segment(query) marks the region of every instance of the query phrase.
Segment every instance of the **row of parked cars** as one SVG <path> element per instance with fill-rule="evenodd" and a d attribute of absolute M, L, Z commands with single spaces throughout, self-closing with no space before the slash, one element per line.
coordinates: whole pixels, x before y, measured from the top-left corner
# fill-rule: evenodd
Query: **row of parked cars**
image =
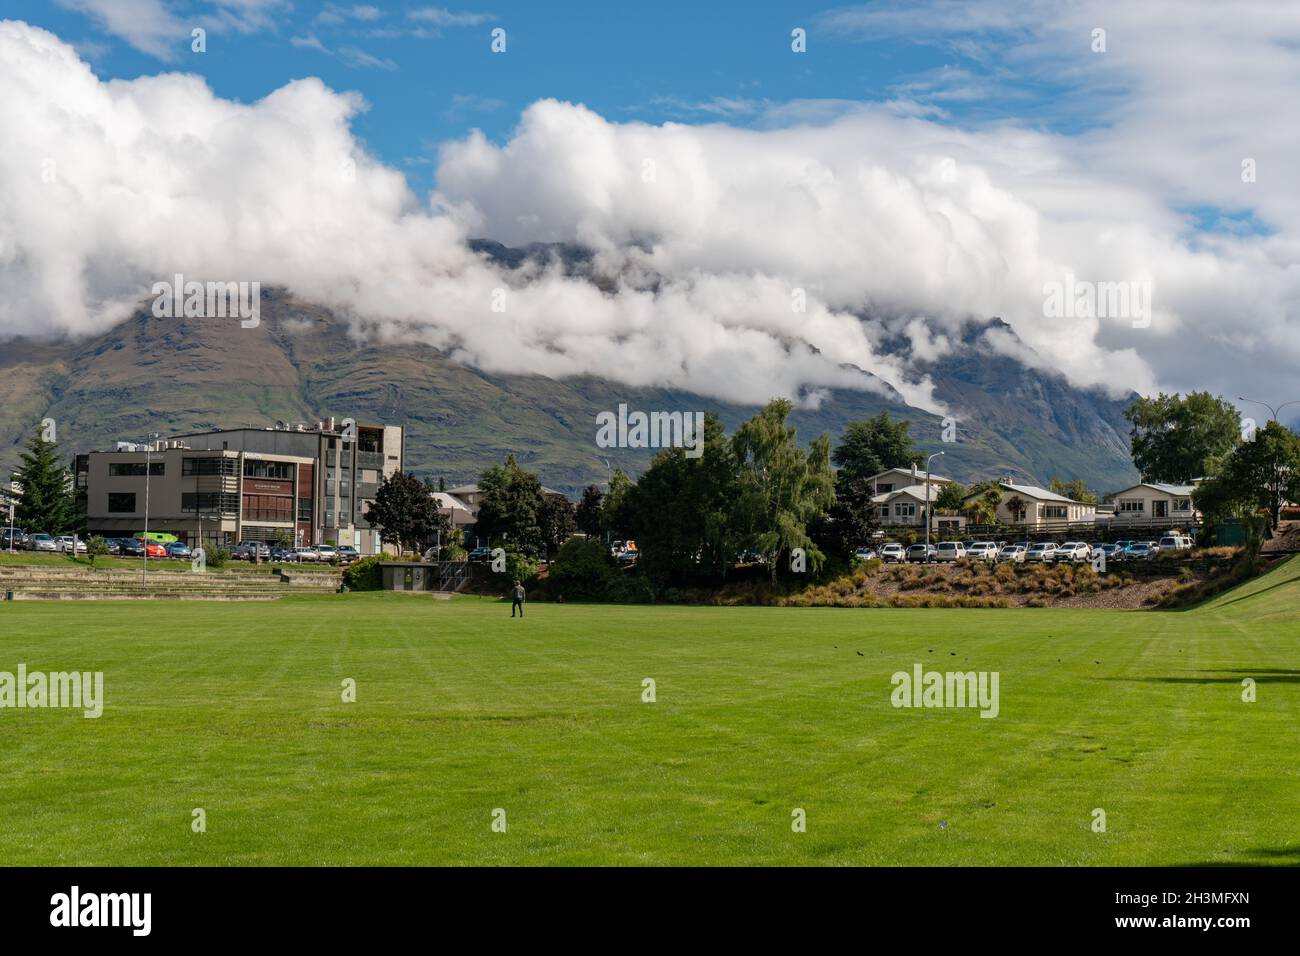
<path fill-rule="evenodd" d="M 271 545 L 263 541 L 244 541 L 236 545 L 231 552 L 232 559 L 254 562 L 299 563 L 348 563 L 359 558 L 361 553 L 353 546 L 342 546 L 320 545 L 285 548 Z"/>
<path fill-rule="evenodd" d="M 1125 540 L 1114 542 L 1035 542 L 975 541 L 971 542 L 945 541 L 929 545 L 918 543 L 908 547 L 896 542 L 885 543 L 880 549 L 860 548 L 854 555 L 862 560 L 880 559 L 888 563 L 920 563 L 949 562 L 967 559 L 1019 563 L 1091 562 L 1099 553 L 1109 562 L 1149 560 L 1161 552 L 1187 550 L 1193 547 L 1192 539 L 1187 535 L 1169 534 L 1156 541 Z"/>

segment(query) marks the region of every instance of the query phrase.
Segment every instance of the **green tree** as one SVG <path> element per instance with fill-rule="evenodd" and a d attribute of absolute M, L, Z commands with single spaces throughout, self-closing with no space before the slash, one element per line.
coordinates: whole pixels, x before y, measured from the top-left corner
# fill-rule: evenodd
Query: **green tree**
<path fill-rule="evenodd" d="M 870 544 L 879 526 L 877 508 L 872 502 L 873 489 L 866 476 L 851 475 L 842 470 L 836 473 L 834 500 L 825 514 L 813 519 L 809 526 L 809 533 L 823 553 L 846 561 L 856 549 Z"/>
<path fill-rule="evenodd" d="M 1271 421 L 1256 431 L 1253 440 L 1240 443 L 1222 463 L 1217 473 L 1192 492 L 1195 506 L 1212 520 L 1245 516 L 1260 510 L 1267 511 L 1274 526 L 1278 523 L 1282 502 L 1300 500 L 1300 437 L 1276 421 Z"/>
<path fill-rule="evenodd" d="M 1002 488 L 998 482 L 991 480 L 975 483 L 967 491 L 968 500 L 962 507 L 970 524 L 991 525 L 997 524 L 997 509 L 1002 499 Z"/>
<path fill-rule="evenodd" d="M 503 465 L 494 466 L 483 473 L 478 483 L 482 494 L 477 520 L 477 533 L 489 542 L 509 545 L 514 548 L 531 548 L 540 550 L 544 543 L 541 522 L 545 501 L 540 481 L 536 475 L 521 468 L 512 453 Z"/>
<path fill-rule="evenodd" d="M 1133 461 L 1145 481 L 1164 482 L 1178 484 L 1212 474 L 1221 460 L 1230 453 L 1240 440 L 1241 424 L 1238 410 L 1230 403 L 1207 392 L 1191 392 L 1187 396 L 1159 394 L 1156 398 L 1139 397 L 1124 413 L 1131 425 L 1130 437 Z"/>
<path fill-rule="evenodd" d="M 554 495 L 544 495 L 538 519 L 541 532 L 541 537 L 548 554 L 558 550 L 561 545 L 572 536 L 577 527 L 574 507 L 565 497 Z"/>
<path fill-rule="evenodd" d="M 1079 502 L 1088 503 L 1094 503 L 1098 502 L 1098 496 L 1087 487 L 1086 483 L 1082 478 L 1068 481 L 1054 478 L 1050 480 L 1049 489 L 1055 493 Z"/>
<path fill-rule="evenodd" d="M 15 525 L 24 529 L 29 533 L 44 533 L 56 535 L 71 531 L 78 524 L 78 515 L 69 471 L 60 459 L 57 442 L 45 439 L 39 428 L 28 442 L 27 449 L 21 456 L 21 464 L 16 477 L 21 489 L 15 508 Z"/>
<path fill-rule="evenodd" d="M 840 444 L 835 448 L 833 460 L 840 469 L 855 477 L 866 477 L 890 468 L 908 468 L 922 459 L 915 448 L 910 433 L 910 423 L 905 420 L 892 421 L 887 410 L 883 410 L 876 416 L 868 419 L 850 422 L 845 428 Z"/>
<path fill-rule="evenodd" d="M 92 536 L 87 542 L 87 554 L 92 568 L 95 566 L 96 558 L 102 555 L 109 553 L 109 548 L 107 543 L 103 537 L 99 536 Z"/>
<path fill-rule="evenodd" d="M 402 549 L 422 552 L 433 544 L 439 532 L 445 533 L 449 527 L 448 519 L 438 509 L 429 483 L 421 480 L 409 472 L 397 472 L 383 480 L 365 517 L 366 521 L 378 529 L 384 538 L 398 543 Z"/>
<path fill-rule="evenodd" d="M 601 506 L 604 495 L 597 485 L 592 484 L 585 488 L 575 512 L 575 522 L 579 531 L 591 537 L 598 538 L 603 536 L 603 528 L 601 524 Z"/>
<path fill-rule="evenodd" d="M 616 579 L 618 572 L 604 544 L 597 540 L 591 539 L 570 538 L 561 547 L 547 575 L 547 587 L 555 596 L 569 600 L 590 600 L 603 598 Z"/>
<path fill-rule="evenodd" d="M 609 487 L 602 501 L 600 511 L 600 522 L 602 529 L 611 533 L 615 538 L 627 538 L 632 532 L 632 520 L 630 510 L 630 500 L 634 482 L 621 468 L 615 468 L 609 483 Z"/>
<path fill-rule="evenodd" d="M 639 553 L 638 568 L 653 581 L 662 585 L 671 579 L 702 573 L 721 578 L 731 566 L 739 546 L 731 515 L 736 491 L 737 468 L 733 450 L 717 415 L 707 414 L 704 421 L 702 453 L 697 458 L 688 457 L 682 447 L 666 449 L 658 453 L 630 493 L 628 510 Z"/>
<path fill-rule="evenodd" d="M 773 583 L 777 578 L 779 556 L 796 547 L 804 548 L 812 571 L 818 569 L 826 556 L 807 534 L 807 524 L 828 509 L 835 500 L 835 475 L 830 462 L 830 439 L 824 434 L 813 441 L 806 452 L 799 448 L 795 429 L 786 423 L 794 405 L 784 398 L 770 402 L 760 413 L 741 425 L 733 437 L 733 448 L 739 467 L 737 514 L 752 546 L 767 558 Z"/>
<path fill-rule="evenodd" d="M 933 505 L 936 510 L 953 511 L 962 511 L 965 497 L 970 493 L 964 486 L 956 482 L 948 482 L 938 487 Z"/>

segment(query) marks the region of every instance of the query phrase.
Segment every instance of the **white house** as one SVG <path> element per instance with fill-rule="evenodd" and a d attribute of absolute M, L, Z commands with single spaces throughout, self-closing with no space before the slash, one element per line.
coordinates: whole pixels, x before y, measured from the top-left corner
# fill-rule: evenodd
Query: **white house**
<path fill-rule="evenodd" d="M 872 497 L 872 504 L 877 510 L 877 516 L 881 526 L 890 528 L 907 527 L 924 528 L 924 517 L 926 510 L 927 488 L 922 477 L 922 484 L 904 486 Z M 933 475 L 929 492 L 929 507 L 933 517 L 931 525 L 932 531 L 947 533 L 957 533 L 965 527 L 965 516 L 934 514 L 936 500 L 939 490 Z M 951 479 L 940 479 L 945 483 Z"/>
<path fill-rule="evenodd" d="M 1001 491 L 1001 500 L 996 510 L 996 519 L 999 524 L 1022 525 L 1032 529 L 1047 529 L 1058 526 L 1063 527 L 1068 524 L 1095 521 L 1096 504 L 1076 501 L 1037 486 L 1021 485 L 1002 480 L 999 484 Z M 984 492 L 976 492 L 963 499 L 965 505 L 983 496 Z"/>
<path fill-rule="evenodd" d="M 1113 494 L 1114 514 L 1111 520 L 1112 527 L 1127 524 L 1165 524 L 1171 526 L 1198 522 L 1201 516 L 1195 509 L 1191 497 L 1196 484 L 1178 485 L 1155 483 L 1141 483 Z"/>
<path fill-rule="evenodd" d="M 923 490 L 927 480 L 925 474 L 914 465 L 910 469 L 898 468 L 890 468 L 871 476 L 866 479 L 873 487 L 873 495 L 880 495 L 919 485 Z M 940 485 L 949 484 L 953 479 L 931 474 L 928 480 L 931 487 L 931 499 L 935 496 Z M 922 501 L 924 498 L 924 491 L 922 491 Z"/>

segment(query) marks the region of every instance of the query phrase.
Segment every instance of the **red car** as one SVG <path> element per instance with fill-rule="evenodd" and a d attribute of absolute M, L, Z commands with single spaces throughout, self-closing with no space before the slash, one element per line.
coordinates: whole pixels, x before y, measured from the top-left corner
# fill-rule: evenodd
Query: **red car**
<path fill-rule="evenodd" d="M 137 542 L 143 543 L 146 551 L 147 558 L 165 558 L 169 556 L 165 546 L 154 541 L 142 542 L 137 538 Z"/>

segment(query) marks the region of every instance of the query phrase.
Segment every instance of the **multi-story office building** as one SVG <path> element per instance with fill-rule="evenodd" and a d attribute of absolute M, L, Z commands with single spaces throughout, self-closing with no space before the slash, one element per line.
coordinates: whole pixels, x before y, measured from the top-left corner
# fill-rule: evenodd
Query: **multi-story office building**
<path fill-rule="evenodd" d="M 380 535 L 364 519 L 381 481 L 404 467 L 404 434 L 402 426 L 340 424 L 331 419 L 322 423 L 278 424 L 268 429 L 240 428 L 173 436 L 146 447 L 119 443 L 117 449 L 77 455 L 75 469 L 77 489 L 84 496 L 88 532 L 109 537 L 128 537 L 144 531 L 147 512 L 148 530 L 172 533 L 192 545 L 232 544 L 241 541 L 287 539 L 299 545 L 319 544 L 352 545 L 365 555 L 382 551 Z"/>

